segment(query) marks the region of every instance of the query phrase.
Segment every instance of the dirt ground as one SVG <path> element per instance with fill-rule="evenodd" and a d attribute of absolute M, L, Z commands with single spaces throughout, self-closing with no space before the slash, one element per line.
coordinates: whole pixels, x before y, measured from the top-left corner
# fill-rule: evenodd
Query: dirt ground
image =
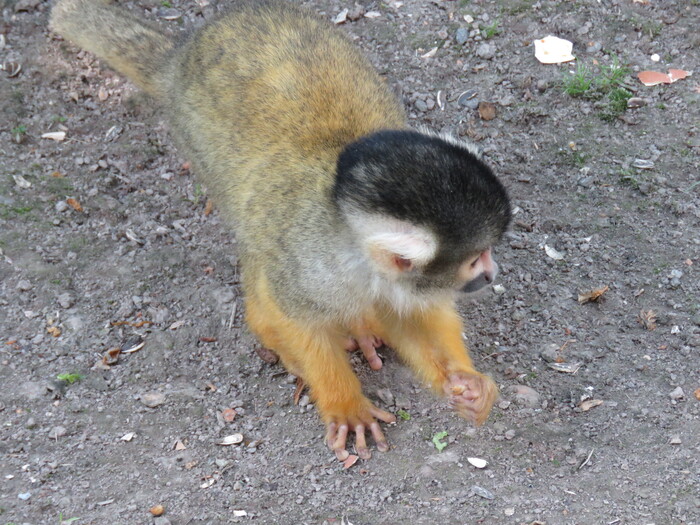
<path fill-rule="evenodd" d="M 388 349 L 383 370 L 374 373 L 357 355 L 352 358 L 368 395 L 382 407 L 405 416 L 386 430 L 392 449 L 345 469 L 322 444 L 323 428 L 307 397 L 293 405 L 294 381 L 279 365 L 268 365 L 254 353 L 255 341 L 243 325 L 234 236 L 180 157 L 169 139 L 165 115 L 125 80 L 46 30 L 50 3 L 39 0 L 0 0 L 0 109 L 0 524 L 207 524 L 256 522 L 267 524 L 700 524 L 700 76 L 647 88 L 635 78 L 638 70 L 700 69 L 700 3 L 696 0 L 411 0 L 356 4 L 327 0 L 301 2 L 330 21 L 348 7 L 348 20 L 337 28 L 351 37 L 403 98 L 412 122 L 475 140 L 509 188 L 516 210 L 512 229 L 495 252 L 501 266 L 500 285 L 479 299 L 460 303 L 476 365 L 494 377 L 503 395 L 483 428 L 471 428 L 421 385 Z M 139 0 L 121 3 L 177 33 L 212 17 L 227 1 Z M 581 78 L 596 78 L 580 97 L 563 88 L 577 66 L 539 64 L 531 41 L 551 34 L 573 41 Z M 111 366 L 96 366 L 110 349 L 139 347 L 137 352 L 120 354 Z M 599 300 L 580 304 L 579 294 L 605 289 Z M 223 437 L 241 433 L 241 445 L 220 446 Z M 601 80 L 612 70 L 621 71 L 613 89 Z M 624 88 L 622 109 L 613 107 L 612 93 Z M 43 133 L 64 131 L 64 141 L 41 137 Z M 489 462 L 483 470 L 469 464 L 472 456 Z M 166 509 L 159 518 L 148 513 L 157 504 Z M 637 108 L 623 110 L 630 93 Z"/>

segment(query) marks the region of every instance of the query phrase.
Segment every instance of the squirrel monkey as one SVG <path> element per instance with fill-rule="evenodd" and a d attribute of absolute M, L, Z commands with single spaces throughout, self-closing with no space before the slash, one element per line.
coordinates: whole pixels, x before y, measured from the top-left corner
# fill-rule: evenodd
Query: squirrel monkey
<path fill-rule="evenodd" d="M 283 1 L 236 2 L 234 9 L 181 39 L 169 36 L 135 15 L 101 0 L 59 0 L 51 13 L 52 30 L 97 55 L 161 102 L 168 112 L 175 140 L 222 211 L 232 219 L 237 234 L 247 323 L 263 344 L 277 353 L 288 370 L 304 380 L 327 428 L 326 442 L 341 461 L 348 457 L 348 434 L 354 434 L 359 457 L 371 457 L 366 434 L 371 435 L 380 452 L 389 448 L 378 421 L 395 422 L 395 417 L 367 400 L 346 356 L 346 347 L 360 347 L 372 368 L 382 367 L 375 347 L 386 342 L 436 391 L 445 395 L 458 414 L 479 425 L 485 421 L 499 392 L 492 379 L 475 370 L 463 341 L 461 321 L 454 307 L 457 291 L 473 292 L 492 282 L 498 269 L 490 250 L 507 228 L 512 214 L 506 190 L 471 145 L 449 136 L 409 128 L 401 105 L 360 52 L 337 30 L 308 11 Z"/>

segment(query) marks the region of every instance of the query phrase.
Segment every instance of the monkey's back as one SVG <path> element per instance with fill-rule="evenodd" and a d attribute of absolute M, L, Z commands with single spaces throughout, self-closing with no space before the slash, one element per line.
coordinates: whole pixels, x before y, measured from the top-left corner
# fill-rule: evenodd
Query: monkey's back
<path fill-rule="evenodd" d="M 231 208 L 237 221 L 245 222 L 263 206 L 269 216 L 277 214 L 269 203 L 287 202 L 299 208 L 308 197 L 309 186 L 321 190 L 331 185 L 338 154 L 344 146 L 362 136 L 379 129 L 405 127 L 405 117 L 399 103 L 368 62 L 336 29 L 305 11 L 286 3 L 272 2 L 245 3 L 238 5 L 222 18 L 204 28 L 176 54 L 169 78 L 173 108 L 173 128 L 183 148 L 190 151 L 198 170 L 224 207 Z"/>

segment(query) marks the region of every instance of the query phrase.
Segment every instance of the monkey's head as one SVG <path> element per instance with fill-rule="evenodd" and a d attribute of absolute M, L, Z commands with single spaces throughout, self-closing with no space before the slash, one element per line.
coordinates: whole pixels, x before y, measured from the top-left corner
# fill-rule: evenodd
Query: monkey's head
<path fill-rule="evenodd" d="M 475 147 L 451 137 L 409 130 L 377 132 L 348 145 L 339 157 L 334 194 L 335 201 L 363 251 L 377 272 L 389 280 L 401 284 L 417 294 L 453 289 L 471 293 L 493 282 L 498 268 L 490 250 L 500 239 L 510 223 L 511 209 L 506 189 L 483 161 Z"/>

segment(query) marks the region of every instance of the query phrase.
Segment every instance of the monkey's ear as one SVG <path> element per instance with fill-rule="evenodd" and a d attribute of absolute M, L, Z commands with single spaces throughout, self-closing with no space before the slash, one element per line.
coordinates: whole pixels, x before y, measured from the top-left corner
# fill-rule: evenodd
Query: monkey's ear
<path fill-rule="evenodd" d="M 401 274 L 424 266 L 435 256 L 436 244 L 432 235 L 421 228 L 403 226 L 402 231 L 376 232 L 366 238 L 370 258 L 386 272 L 390 274 Z"/>
<path fill-rule="evenodd" d="M 397 276 L 424 266 L 433 259 L 437 251 L 437 240 L 433 232 L 424 227 L 400 219 L 377 213 L 369 213 L 348 207 L 345 210 L 345 217 L 369 257 L 383 273 L 393 276 Z"/>

